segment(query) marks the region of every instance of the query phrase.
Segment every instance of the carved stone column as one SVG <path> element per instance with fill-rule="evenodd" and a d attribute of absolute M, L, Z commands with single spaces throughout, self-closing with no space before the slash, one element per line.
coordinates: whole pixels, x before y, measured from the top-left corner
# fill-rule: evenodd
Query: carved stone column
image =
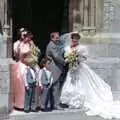
<path fill-rule="evenodd" d="M 10 44 L 11 42 L 10 36 L 11 34 L 10 30 L 12 29 L 10 25 L 10 20 L 8 12 L 9 11 L 8 7 L 9 9 L 9 0 L 0 0 L 0 18 L 2 26 L 2 30 L 3 34 L 2 42 L 0 46 L 1 51 L 0 54 L 0 114 L 5 115 L 5 117 L 7 117 L 10 110 L 10 95 L 11 97 L 10 90 L 10 85 L 11 81 L 10 76 L 11 76 L 10 71 L 10 62 L 11 58 L 10 60 L 7 55 L 8 53 L 7 54 L 8 40 Z M 11 51 L 10 51 L 11 53 L 13 52 Z"/>
<path fill-rule="evenodd" d="M 69 0 L 69 31 L 72 31 L 73 29 L 73 8 L 74 0 Z"/>
<path fill-rule="evenodd" d="M 73 27 L 72 30 L 75 31 L 81 31 L 82 25 L 82 23 L 80 11 L 80 5 L 82 1 L 80 0 L 74 0 L 70 3 L 72 3 L 72 8 L 73 14 L 72 12 L 73 18 L 73 22 L 72 23 Z"/>
<path fill-rule="evenodd" d="M 89 31 L 92 32 L 90 31 L 97 32 L 95 31 L 100 31 L 100 30 L 102 26 L 102 22 L 103 8 L 103 0 L 70 0 L 70 6 L 69 4 L 70 8 L 69 10 L 70 12 L 69 11 L 70 17 L 70 23 L 72 27 L 71 27 L 73 31 L 87 31 L 85 32 Z"/>
<path fill-rule="evenodd" d="M 96 0 L 96 13 L 95 11 L 96 17 L 96 30 L 99 32 L 101 32 L 102 28 L 103 20 L 103 16 L 104 4 L 104 0 Z"/>

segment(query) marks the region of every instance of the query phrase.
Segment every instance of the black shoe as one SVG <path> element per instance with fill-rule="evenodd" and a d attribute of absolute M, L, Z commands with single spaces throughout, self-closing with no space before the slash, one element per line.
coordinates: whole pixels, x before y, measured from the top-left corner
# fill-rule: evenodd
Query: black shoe
<path fill-rule="evenodd" d="M 14 107 L 15 110 L 20 111 L 25 111 L 23 110 L 25 109 L 21 108 Z"/>
<path fill-rule="evenodd" d="M 46 109 L 41 108 L 40 110 L 43 112 L 48 112 L 48 110 Z"/>
<path fill-rule="evenodd" d="M 55 106 L 54 109 L 55 110 L 63 110 L 65 109 L 59 106 Z"/>
<path fill-rule="evenodd" d="M 68 108 L 69 106 L 67 104 L 63 104 L 62 103 L 58 104 L 61 106 L 60 107 L 64 108 Z"/>
<path fill-rule="evenodd" d="M 36 110 L 39 111 L 40 111 L 40 107 L 37 107 Z"/>
<path fill-rule="evenodd" d="M 48 112 L 51 112 L 53 109 L 49 107 L 47 108 Z"/>
<path fill-rule="evenodd" d="M 29 113 L 31 111 L 29 110 L 24 110 L 25 113 Z"/>
<path fill-rule="evenodd" d="M 37 112 L 37 110 L 31 110 L 31 112 Z"/>

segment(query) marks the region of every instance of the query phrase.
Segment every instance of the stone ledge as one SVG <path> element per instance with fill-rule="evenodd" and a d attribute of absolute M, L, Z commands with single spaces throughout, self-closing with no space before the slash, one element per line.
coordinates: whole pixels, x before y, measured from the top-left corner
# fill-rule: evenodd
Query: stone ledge
<path fill-rule="evenodd" d="M 89 33 L 79 33 L 81 36 L 82 37 L 80 41 L 81 43 L 92 44 L 100 44 L 113 43 L 111 44 L 116 43 L 114 44 L 118 43 L 116 44 L 120 43 L 120 36 L 119 32 L 117 33 L 112 33 L 114 32 L 109 33 L 105 32 L 107 33 L 103 32 L 105 33 L 101 32 L 96 33 L 92 32 L 94 33 L 87 32 Z"/>

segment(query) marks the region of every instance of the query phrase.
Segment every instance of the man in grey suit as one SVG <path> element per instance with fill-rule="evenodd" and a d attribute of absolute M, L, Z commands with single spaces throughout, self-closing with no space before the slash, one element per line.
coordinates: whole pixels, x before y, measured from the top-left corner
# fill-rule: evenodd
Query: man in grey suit
<path fill-rule="evenodd" d="M 59 32 L 53 32 L 50 37 L 51 39 L 48 45 L 46 50 L 46 54 L 47 56 L 52 58 L 52 66 L 53 82 L 53 88 L 54 104 L 54 109 L 61 109 L 60 105 L 59 107 L 60 102 L 60 98 L 59 100 L 60 97 L 61 87 L 62 86 L 61 84 L 62 82 L 60 81 L 63 81 L 64 77 L 63 73 L 65 64 L 64 57 L 64 52 L 63 47 L 64 47 L 61 41 L 60 40 Z"/>

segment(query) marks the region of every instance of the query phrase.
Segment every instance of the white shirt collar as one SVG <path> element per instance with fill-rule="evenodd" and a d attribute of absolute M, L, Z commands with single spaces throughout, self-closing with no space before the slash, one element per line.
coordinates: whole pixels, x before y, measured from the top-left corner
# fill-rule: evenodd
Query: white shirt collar
<path fill-rule="evenodd" d="M 44 66 L 43 70 L 48 71 Z"/>
<path fill-rule="evenodd" d="M 47 70 L 44 66 L 43 70 L 47 71 L 45 72 L 50 72 L 51 74 L 51 71 Z"/>

